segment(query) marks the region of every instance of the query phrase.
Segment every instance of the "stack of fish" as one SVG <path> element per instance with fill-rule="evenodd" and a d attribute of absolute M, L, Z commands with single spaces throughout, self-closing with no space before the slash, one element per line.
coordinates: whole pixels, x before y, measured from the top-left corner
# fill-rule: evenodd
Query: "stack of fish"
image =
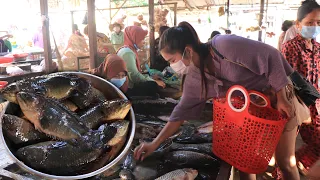
<path fill-rule="evenodd" d="M 130 122 L 125 119 L 131 107 L 131 103 L 128 100 L 120 99 L 107 100 L 101 92 L 93 87 L 87 80 L 74 74 L 67 74 L 55 74 L 26 79 L 10 84 L 2 90 L 1 95 L 10 102 L 8 109 L 3 117 L 2 124 L 3 131 L 7 144 L 11 145 L 15 155 L 23 162 L 30 167 L 39 171 L 55 175 L 76 175 L 94 171 L 100 168 L 112 160 L 118 155 L 126 140 Z"/>
<path fill-rule="evenodd" d="M 171 179 L 180 180 L 215 180 L 218 174 L 220 166 L 220 161 L 212 152 L 212 121 L 196 127 L 196 126 L 189 122 L 184 123 L 177 134 L 168 139 L 153 153 L 143 161 L 136 161 L 133 156 L 133 149 L 142 142 L 150 142 L 156 137 L 165 125 L 165 122 L 152 116 L 137 114 L 136 117 L 137 122 L 136 127 L 135 141 L 132 146 L 132 150 L 123 162 L 121 167 L 119 167 L 113 172 L 113 176 L 110 177 L 110 174 L 101 175 L 96 178 L 109 180 L 113 179 L 132 180 L 173 180 Z"/>

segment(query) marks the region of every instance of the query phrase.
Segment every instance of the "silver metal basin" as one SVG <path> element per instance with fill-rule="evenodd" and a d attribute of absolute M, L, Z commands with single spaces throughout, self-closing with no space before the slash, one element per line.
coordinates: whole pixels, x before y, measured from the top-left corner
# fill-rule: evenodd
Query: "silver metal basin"
<path fill-rule="evenodd" d="M 99 174 L 105 171 L 118 164 L 120 160 L 124 159 L 130 148 L 134 137 L 136 124 L 134 112 L 132 108 L 131 108 L 128 115 L 127 114 L 127 118 L 130 122 L 130 125 L 127 139 L 125 145 L 120 153 L 115 159 L 96 171 L 85 174 L 73 176 L 60 176 L 48 174 L 38 171 L 28 166 L 21 161 L 14 155 L 13 151 L 5 140 L 4 135 L 2 129 L 2 118 L 0 125 L 0 138 L 5 146 L 5 148 L 12 159 L 21 167 L 28 172 L 41 177 L 48 179 L 82 179 L 91 177 Z M 59 72 L 62 73 L 70 73 L 75 74 L 88 80 L 91 82 L 92 86 L 101 91 L 106 97 L 108 99 L 120 98 L 127 99 L 125 95 L 117 88 L 106 80 L 96 76 L 90 74 L 79 72 Z M 10 110 L 10 105 L 6 107 L 6 111 Z"/>

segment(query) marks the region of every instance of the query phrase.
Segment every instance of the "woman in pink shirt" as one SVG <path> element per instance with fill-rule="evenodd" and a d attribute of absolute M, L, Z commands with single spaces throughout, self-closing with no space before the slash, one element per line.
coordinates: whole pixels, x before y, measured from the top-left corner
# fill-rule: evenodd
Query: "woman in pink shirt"
<path fill-rule="evenodd" d="M 241 85 L 250 90 L 256 90 L 262 92 L 273 90 L 275 92 L 276 106 L 279 111 L 290 118 L 294 118 L 294 109 L 287 97 L 286 88 L 289 82 L 287 76 L 293 72 L 292 68 L 277 49 L 263 43 L 232 35 L 217 35 L 213 40 L 206 44 L 201 43 L 196 32 L 192 26 L 186 22 L 181 22 L 178 27 L 174 27 L 165 31 L 160 40 L 159 49 L 164 59 L 168 61 L 173 69 L 178 73 L 186 75 L 183 87 L 183 94 L 181 100 L 172 113 L 169 121 L 152 143 L 143 143 L 135 149 L 135 159 L 143 159 L 150 154 L 164 141 L 169 137 L 176 133 L 185 120 L 191 120 L 198 119 L 205 104 L 208 99 L 216 97 L 224 97 L 228 89 L 235 84 Z M 299 176 L 294 159 L 295 153 L 295 143 L 297 127 L 286 129 L 281 137 L 275 152 L 277 162 L 282 171 L 284 178 L 288 180 L 298 180 Z M 240 173 L 241 180 L 246 179 L 253 180 L 257 177 L 253 174 Z M 209 53 L 212 46 L 226 58 L 224 58 L 217 53 Z"/>

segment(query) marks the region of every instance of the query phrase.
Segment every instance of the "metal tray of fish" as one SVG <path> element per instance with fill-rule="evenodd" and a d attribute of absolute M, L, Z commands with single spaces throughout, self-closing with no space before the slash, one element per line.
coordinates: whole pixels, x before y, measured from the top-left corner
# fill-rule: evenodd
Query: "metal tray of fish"
<path fill-rule="evenodd" d="M 17 91 L 23 89 L 25 84 L 20 81 L 10 86 L 8 84 L 6 91 L 2 90 L 0 94 L 10 101 L 1 113 L 0 134 L 0 138 L 4 145 L 10 157 L 22 168 L 30 173 L 45 179 L 82 179 L 91 177 L 107 171 L 118 164 L 125 158 L 129 151 L 134 137 L 136 125 L 134 112 L 125 95 L 113 85 L 106 80 L 90 74 L 79 72 L 62 72 L 43 76 L 35 80 L 43 84 L 39 87 L 33 82 L 31 88 L 24 90 L 38 93 L 33 93 Z M 100 101 L 94 105 L 90 104 L 94 101 L 89 101 L 91 95 L 78 93 L 73 93 L 72 97 L 67 95 L 70 91 L 64 84 L 65 76 L 70 77 L 79 77 L 89 83 L 97 93 L 92 99 L 101 97 L 101 92 L 105 99 Z M 24 137 L 33 138 L 34 142 L 45 135 L 47 139 L 35 144 L 26 144 L 31 140 Z M 77 113 L 81 127 L 73 123 L 72 116 Z M 32 134 L 21 131 L 24 128 L 33 128 L 33 131 L 37 131 Z M 77 106 L 73 106 L 61 99 L 67 98 L 73 98 L 71 102 Z M 11 124 L 22 121 L 18 125 L 20 131 L 9 129 L 17 124 Z M 82 127 L 86 132 L 78 136 L 75 132 Z M 73 172 L 74 162 L 80 167 L 80 171 Z M 85 84 L 78 83 L 79 87 L 85 88 L 89 85 Z M 64 122 L 55 122 L 51 119 L 60 119 Z M 98 117 L 103 120 L 103 123 L 94 119 Z M 73 86 L 77 83 L 69 82 L 68 86 Z M 59 110 L 65 110 L 68 106 L 68 111 L 59 113 Z M 108 113 L 101 115 L 101 107 L 105 108 L 103 113 Z M 40 161 L 38 157 L 40 153 L 44 158 Z M 121 116 L 116 114 L 120 114 L 124 120 L 117 120 Z M 34 151 L 41 146 L 41 151 Z M 62 149 L 63 154 L 56 153 Z M 60 171 L 64 173 L 50 173 Z M 59 167 L 60 163 L 66 166 Z M 17 93 L 12 97 L 12 92 Z M 38 109 L 41 113 L 35 113 Z M 50 112 L 56 112 L 56 114 L 50 114 Z M 99 152 L 99 157 L 95 154 Z M 74 107 L 78 108 L 78 110 L 73 109 Z M 28 119 L 28 122 L 22 118 Z M 71 127 L 71 130 L 66 128 Z"/>

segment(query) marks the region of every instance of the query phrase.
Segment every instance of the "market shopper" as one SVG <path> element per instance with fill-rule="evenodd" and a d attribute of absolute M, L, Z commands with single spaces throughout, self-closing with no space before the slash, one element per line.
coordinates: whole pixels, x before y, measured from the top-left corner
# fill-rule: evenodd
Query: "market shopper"
<path fill-rule="evenodd" d="M 282 45 L 282 53 L 292 66 L 296 70 L 301 74 L 320 92 L 320 43 L 316 42 L 316 36 L 320 34 L 320 6 L 315 0 L 307 0 L 302 3 L 298 10 L 296 23 L 299 33 L 296 37 Z M 296 152 L 297 162 L 298 160 L 298 166 L 302 173 L 306 173 L 311 166 L 320 158 L 320 99 L 318 99 L 315 105 L 309 107 L 311 112 L 312 122 L 311 124 L 303 124 L 300 128 L 300 133 L 303 140 L 306 144 Z"/>
<path fill-rule="evenodd" d="M 278 50 L 281 51 L 281 49 L 283 42 L 285 36 L 288 29 L 293 25 L 293 21 L 285 20 L 282 25 L 281 30 L 284 31 L 280 34 L 278 44 Z"/>
<path fill-rule="evenodd" d="M 141 72 L 140 62 L 138 54 L 138 50 L 144 46 L 144 40 L 148 32 L 140 27 L 138 26 L 130 26 L 125 28 L 124 35 L 124 47 L 120 48 L 117 54 L 118 56 L 122 57 L 126 64 L 128 72 L 129 83 L 128 96 L 156 96 L 158 91 L 158 86 L 165 88 L 165 84 L 162 80 L 155 78 L 157 77 L 153 78 L 147 75 L 143 75 Z"/>
<path fill-rule="evenodd" d="M 207 40 L 209 41 L 213 39 L 211 38 L 213 38 L 217 35 L 222 34 L 218 31 L 213 31 L 211 34 L 209 39 Z"/>
<path fill-rule="evenodd" d="M 125 63 L 123 59 L 122 58 L 115 54 L 109 54 L 105 59 L 103 63 L 97 68 L 93 69 L 90 74 L 93 74 L 103 78 L 107 80 L 113 84 L 123 92 L 126 93 L 128 89 L 128 83 L 129 83 L 127 75 L 127 71 Z"/>
<path fill-rule="evenodd" d="M 225 97 L 226 91 L 232 86 L 237 84 L 241 85 L 250 90 L 256 90 L 267 94 L 268 91 L 273 91 L 274 95 L 272 99 L 275 107 L 290 119 L 295 118 L 294 108 L 291 102 L 292 99 L 288 99 L 287 95 L 294 93 L 291 91 L 286 91 L 289 83 L 287 76 L 293 72 L 292 68 L 277 49 L 263 43 L 232 35 L 218 35 L 210 42 L 206 44 L 201 43 L 196 32 L 192 26 L 186 22 L 181 22 L 179 26 L 168 29 L 162 36 L 160 42 L 160 50 L 163 57 L 169 62 L 173 69 L 186 75 L 183 87 L 183 94 L 181 100 L 172 113 L 169 121 L 156 138 L 150 143 L 143 143 L 135 149 L 135 158 L 142 160 L 152 153 L 159 145 L 178 130 L 185 120 L 192 120 L 198 118 L 207 100 L 216 97 Z M 286 180 L 299 180 L 299 174 L 295 162 L 295 146 L 297 126 L 294 121 L 289 121 L 286 126 L 275 152 L 276 159 Z M 248 174 L 241 172 L 240 175 L 241 179 L 256 179 L 255 174 Z M 217 53 L 212 51 L 212 46 L 221 53 L 225 58 L 220 57 Z"/>

